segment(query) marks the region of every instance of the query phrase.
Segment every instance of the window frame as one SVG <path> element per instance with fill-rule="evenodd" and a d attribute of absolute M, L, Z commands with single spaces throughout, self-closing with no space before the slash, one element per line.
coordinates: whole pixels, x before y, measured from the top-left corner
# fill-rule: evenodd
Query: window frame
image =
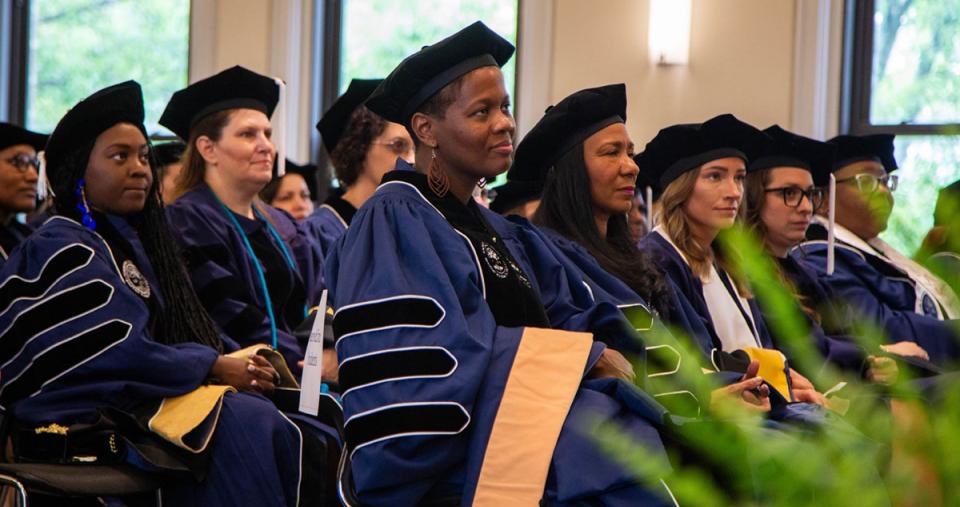
<path fill-rule="evenodd" d="M 344 0 L 315 0 L 314 19 L 314 54 L 312 74 L 313 90 L 311 116 L 311 125 L 316 125 L 326 110 L 339 96 L 339 86 L 341 66 L 342 31 Z M 522 53 L 520 46 L 523 34 L 524 9 L 528 3 L 524 0 L 514 0 L 517 4 L 516 34 L 517 44 L 514 89 L 510 92 L 513 99 L 513 109 L 516 114 L 520 91 Z M 328 155 L 323 147 L 319 134 L 313 128 L 310 147 L 312 161 L 318 164 L 322 173 L 329 174 Z M 550 15 L 552 20 L 552 9 Z"/>
<path fill-rule="evenodd" d="M 5 121 L 25 127 L 27 118 L 27 101 L 29 70 L 31 0 L 0 0 L 0 28 L 10 28 L 8 37 L 0 37 L 0 92 L 0 121 Z M 186 57 L 188 80 L 191 67 L 191 59 L 190 48 L 193 42 L 192 25 L 194 0 L 189 0 L 190 6 L 188 13 L 188 51 Z M 151 142 L 164 142 L 178 139 L 175 135 L 156 132 L 150 135 Z"/>
<path fill-rule="evenodd" d="M 26 114 L 27 63 L 29 47 L 29 34 L 30 4 L 29 0 L 2 0 L 2 12 L 0 18 L 3 30 L 7 35 L 0 43 L 0 78 L 3 82 L 0 86 L 0 101 L 4 102 L 0 108 L 0 118 L 5 118 L 9 122 L 20 125 L 24 125 Z"/>
<path fill-rule="evenodd" d="M 315 0 L 313 12 L 313 53 L 311 73 L 310 124 L 309 161 L 318 166 L 315 182 L 317 186 L 317 195 L 313 197 L 316 202 L 323 202 L 327 196 L 334 178 L 328 155 L 322 145 L 322 139 L 314 126 L 318 123 L 323 114 L 338 97 L 338 85 L 340 69 L 340 56 L 343 0 Z"/>
<path fill-rule="evenodd" d="M 886 133 L 898 135 L 919 135 L 930 136 L 953 135 L 960 130 L 960 123 L 875 124 L 870 121 L 870 107 L 872 95 L 872 78 L 874 47 L 874 26 L 873 19 L 876 4 L 875 0 L 846 0 L 845 9 L 843 82 L 841 105 L 840 132 L 856 135 Z"/>

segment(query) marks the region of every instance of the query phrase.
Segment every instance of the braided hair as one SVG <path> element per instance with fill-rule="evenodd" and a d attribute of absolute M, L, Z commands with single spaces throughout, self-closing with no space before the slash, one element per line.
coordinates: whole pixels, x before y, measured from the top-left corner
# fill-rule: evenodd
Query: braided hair
<path fill-rule="evenodd" d="M 157 276 L 165 304 L 163 314 L 156 320 L 157 326 L 154 340 L 168 345 L 190 342 L 206 345 L 222 353 L 224 348 L 219 331 L 201 304 L 183 264 L 181 253 L 165 217 L 164 206 L 159 194 L 158 163 L 151 147 L 149 158 L 153 180 L 143 209 L 127 219 L 137 225 L 136 229 L 152 267 Z M 56 195 L 56 214 L 80 221 L 75 190 L 79 181 L 84 177 L 96 138 L 65 155 L 61 166 L 50 172 L 50 183 Z M 106 238 L 123 241 L 106 220 L 97 225 Z M 135 125 L 143 134 L 149 145 L 149 139 L 142 125 Z"/>

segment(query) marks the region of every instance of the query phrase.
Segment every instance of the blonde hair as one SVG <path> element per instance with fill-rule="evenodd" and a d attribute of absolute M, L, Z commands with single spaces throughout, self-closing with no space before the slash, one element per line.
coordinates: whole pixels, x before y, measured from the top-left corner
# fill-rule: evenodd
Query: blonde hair
<path fill-rule="evenodd" d="M 737 271 L 729 269 L 729 260 L 722 255 L 717 255 L 712 245 L 705 247 L 695 240 L 689 226 L 688 219 L 684 206 L 692 195 L 701 171 L 702 166 L 682 174 L 667 186 L 660 199 L 660 210 L 657 217 L 658 224 L 662 224 L 674 245 L 678 248 L 686 259 L 694 275 L 702 280 L 709 277 L 711 266 L 714 262 L 729 275 L 741 296 L 750 298 L 750 293 L 745 282 L 737 275 Z M 743 218 L 744 206 L 742 202 L 738 209 L 738 220 Z"/>

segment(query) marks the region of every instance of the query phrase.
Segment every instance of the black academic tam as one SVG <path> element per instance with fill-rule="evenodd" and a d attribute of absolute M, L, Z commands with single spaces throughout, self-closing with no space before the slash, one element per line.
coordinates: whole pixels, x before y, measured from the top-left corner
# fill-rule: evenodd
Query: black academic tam
<path fill-rule="evenodd" d="M 787 131 L 778 125 L 773 125 L 763 131 L 768 137 L 749 164 L 748 171 L 756 171 L 780 167 L 794 167 L 806 170 L 812 174 L 815 185 L 820 186 L 826 185 L 829 180 L 829 175 L 832 171 L 836 150 L 835 146 Z"/>
<path fill-rule="evenodd" d="M 146 135 L 144 125 L 144 110 L 141 86 L 136 81 L 130 80 L 98 91 L 73 106 L 57 124 L 46 145 L 44 155 L 48 173 L 51 178 L 58 171 L 68 155 L 96 139 L 103 132 L 116 124 L 126 122 L 138 127 Z"/>
<path fill-rule="evenodd" d="M 320 134 L 325 147 L 328 153 L 332 153 L 348 125 L 353 112 L 366 101 L 377 87 L 382 83 L 383 79 L 352 79 L 346 91 L 332 105 L 324 114 L 316 126 Z"/>
<path fill-rule="evenodd" d="M 240 66 L 235 66 L 192 84 L 185 88 L 174 93 L 161 116 L 159 123 L 169 129 L 182 139 L 188 140 L 191 128 L 200 120 L 214 113 L 230 109 L 251 109 L 263 112 L 267 117 L 271 117 L 279 99 L 279 87 L 274 79 L 257 73 Z"/>
<path fill-rule="evenodd" d="M 36 133 L 10 123 L 0 122 L 0 150 L 17 145 L 29 145 L 38 151 L 43 150 L 49 136 L 44 134 Z"/>
<path fill-rule="evenodd" d="M 517 148 L 513 165 L 508 173 L 508 179 L 512 181 L 542 182 L 546 180 L 547 174 L 557 161 L 573 148 L 580 145 L 593 134 L 614 123 L 624 123 L 626 119 L 626 89 L 623 83 L 581 90 L 570 95 L 553 106 L 547 108 L 544 115 L 527 134 Z"/>
<path fill-rule="evenodd" d="M 715 117 L 701 124 L 679 124 L 662 129 L 646 146 L 644 150 L 635 160 L 642 171 L 650 171 L 650 179 L 656 183 L 656 191 L 661 192 L 673 181 L 685 173 L 713 160 L 730 157 L 736 157 L 748 161 L 767 138 L 761 131 L 729 114 L 724 114 Z"/>
<path fill-rule="evenodd" d="M 366 106 L 373 112 L 390 121 L 407 126 L 410 119 L 417 109 L 440 90 L 463 75 L 483 66 L 502 67 L 512 56 L 515 50 L 512 44 L 491 30 L 483 22 L 478 21 L 456 33 L 405 58 L 380 85 L 366 102 Z"/>
<path fill-rule="evenodd" d="M 881 163 L 886 171 L 890 172 L 897 169 L 898 165 L 894 153 L 894 134 L 875 134 L 862 136 L 850 135 L 840 135 L 826 141 L 838 148 L 834 165 L 834 172 L 848 165 L 860 161 L 873 160 Z"/>

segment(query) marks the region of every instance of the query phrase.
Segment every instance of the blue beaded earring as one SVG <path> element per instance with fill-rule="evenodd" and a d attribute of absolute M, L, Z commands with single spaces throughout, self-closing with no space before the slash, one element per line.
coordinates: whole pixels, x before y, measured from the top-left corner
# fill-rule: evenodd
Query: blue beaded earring
<path fill-rule="evenodd" d="M 76 207 L 81 213 L 83 225 L 92 231 L 96 231 L 96 222 L 90 214 L 90 209 L 85 196 L 85 180 L 83 179 L 78 181 L 75 191 L 77 198 L 77 202 Z"/>

